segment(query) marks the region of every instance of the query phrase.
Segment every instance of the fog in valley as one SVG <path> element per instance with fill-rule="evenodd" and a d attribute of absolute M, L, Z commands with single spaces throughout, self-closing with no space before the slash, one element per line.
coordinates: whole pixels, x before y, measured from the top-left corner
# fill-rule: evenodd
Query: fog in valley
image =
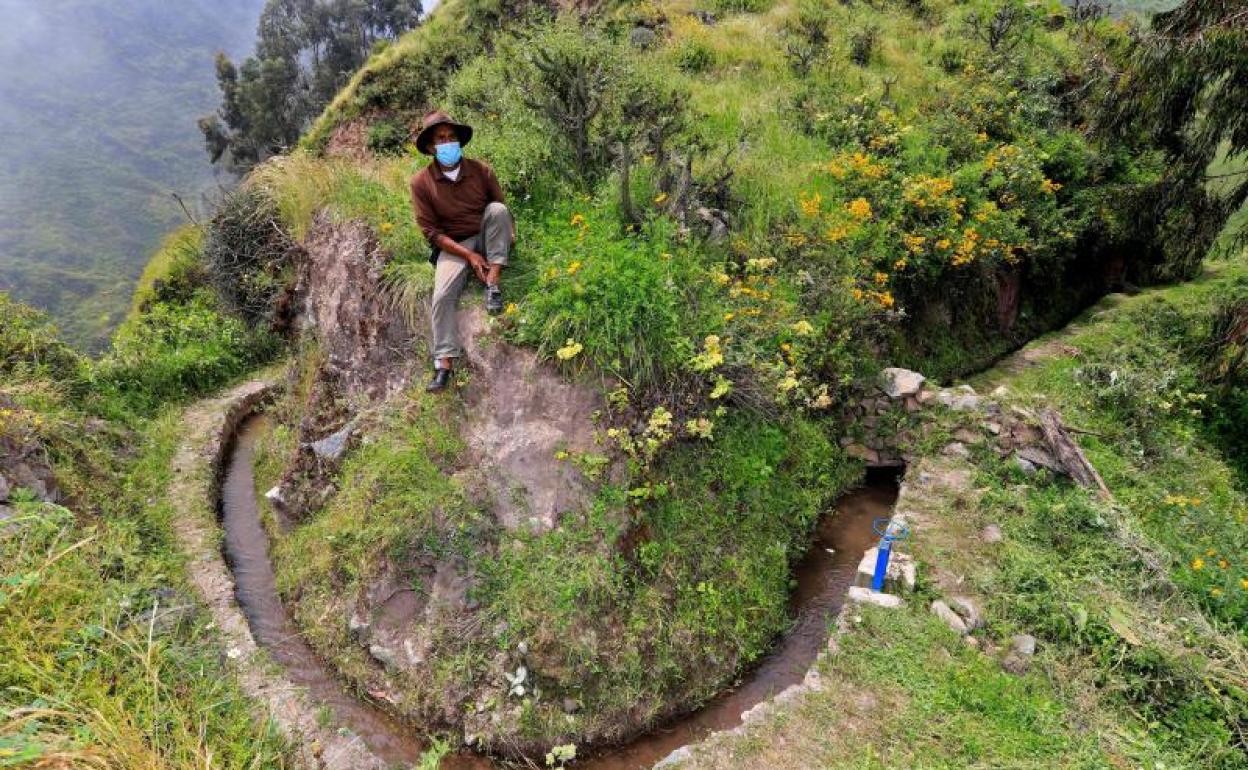
<path fill-rule="evenodd" d="M 73 342 L 97 348 L 126 309 L 131 287 L 145 260 L 165 232 L 186 219 L 170 192 L 179 192 L 192 206 L 215 185 L 195 120 L 218 103 L 212 57 L 221 49 L 236 57 L 250 53 L 263 0 L 0 0 L 0 289 L 50 311 Z"/>

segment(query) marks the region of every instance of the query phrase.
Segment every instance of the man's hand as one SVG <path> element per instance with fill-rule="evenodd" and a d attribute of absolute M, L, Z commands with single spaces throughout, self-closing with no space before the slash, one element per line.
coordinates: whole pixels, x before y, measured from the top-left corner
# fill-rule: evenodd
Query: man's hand
<path fill-rule="evenodd" d="M 479 279 L 483 283 L 487 283 L 488 263 L 486 259 L 478 253 L 470 251 L 466 259 Z"/>

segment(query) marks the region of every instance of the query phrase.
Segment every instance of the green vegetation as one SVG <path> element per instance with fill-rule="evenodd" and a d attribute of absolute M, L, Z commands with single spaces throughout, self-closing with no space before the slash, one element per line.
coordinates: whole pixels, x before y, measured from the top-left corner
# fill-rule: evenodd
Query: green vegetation
<path fill-rule="evenodd" d="M 836 653 L 822 665 L 823 689 L 744 736 L 701 751 L 691 767 L 1110 767 L 1244 768 L 1242 725 L 1248 697 L 1243 641 L 1248 584 L 1248 544 L 1242 536 L 1248 489 L 1230 466 L 1236 458 L 1205 438 L 1212 382 L 1205 376 L 1206 336 L 1222 312 L 1248 299 L 1248 277 L 1242 265 L 1223 265 L 1191 284 L 1105 302 L 1068 331 L 1036 343 L 1030 368 L 1009 363 L 984 375 L 976 385 L 985 389 L 1005 385 L 1009 406 L 1058 408 L 1109 486 L 1113 504 L 1044 471 L 1029 475 L 986 448 L 975 453 L 969 480 L 959 486 L 949 460 L 927 460 L 916 469 L 934 480 L 907 501 L 922 524 L 909 548 L 920 562 L 920 588 L 900 612 L 858 607 Z M 986 623 L 971 648 L 926 610 L 943 576 L 983 606 Z M 1040 642 L 1028 672 L 1008 674 L 997 661 L 1015 633 L 1033 634 Z M 1001 527 L 1005 542 L 991 545 L 978 535 L 989 523 Z"/>
<path fill-rule="evenodd" d="M 0 297 L 0 448 L 47 458 L 75 514 L 15 492 L 17 526 L 0 534 L 0 632 L 1 764 L 61 761 L 88 766 L 286 766 L 285 747 L 239 697 L 196 610 L 136 615 L 186 590 L 163 499 L 179 402 L 227 383 L 275 356 L 284 344 L 301 241 L 318 218 L 365 221 L 391 256 L 383 281 L 393 310 L 419 321 L 432 274 L 409 205 L 407 179 L 427 161 L 405 144 L 407 124 L 434 103 L 477 127 L 471 152 L 496 166 L 518 220 L 519 242 L 496 332 L 605 398 L 592 426 L 600 451 L 553 454 L 590 485 L 590 501 L 547 531 L 505 530 L 494 518 L 477 456 L 460 430 L 470 406 L 409 391 L 365 408 L 310 397 L 325 362 L 313 339 L 294 346 L 289 390 L 273 411 L 279 427 L 259 447 L 257 485 L 274 483 L 321 406 L 358 416 L 359 439 L 332 480 L 328 501 L 284 534 L 273 527 L 279 587 L 309 640 L 355 687 L 436 728 L 473 729 L 487 748 L 531 750 L 620 738 L 706 700 L 763 653 L 785 625 L 791 570 L 819 516 L 861 471 L 836 440 L 859 429 L 841 418 L 865 375 L 901 362 L 943 379 L 967 373 L 1070 315 L 1122 281 L 1192 276 L 1239 193 L 1203 178 L 1210 161 L 1238 165 L 1235 145 L 1200 161 L 1198 194 L 1155 214 L 1183 125 L 1110 143 L 1088 132 L 1097 101 L 1083 97 L 1097 65 L 1131 66 L 1125 27 L 1098 14 L 1014 0 L 867 4 L 745 0 L 616 2 L 586 16 L 537 2 L 446 0 L 426 24 L 375 52 L 290 154 L 261 162 L 208 223 L 171 234 L 145 273 L 110 353 L 93 362 L 65 347 L 41 316 Z M 942 631 L 921 607 L 938 589 L 924 584 L 910 612 L 864 614 L 824 673 L 835 682 L 795 718 L 785 749 L 747 742 L 732 749 L 746 766 L 1153 766 L 1241 768 L 1246 703 L 1242 640 L 1248 609 L 1244 470 L 1227 457 L 1245 444 L 1245 284 L 1242 267 L 1217 266 L 1222 275 L 1121 301 L 1062 339 L 1078 351 L 1007 376 L 1016 406 L 1057 405 L 1112 488 L 1115 505 L 981 451 L 973 487 L 925 512 L 942 522 L 914 544 L 924 566 L 956 572 L 989 609 L 984 644 L 1027 630 L 1042 639 L 1036 670 L 1018 678 Z M 418 674 L 379 665 L 351 620 L 377 586 L 414 589 L 423 624 L 401 619 L 424 663 Z M 263 105 L 303 61 L 286 49 L 271 67 L 244 66 L 225 109 L 288 121 Z M 289 144 L 304 117 L 282 127 L 252 125 L 268 138 L 225 137 L 220 149 L 247 163 Z M 969 544 L 967 533 L 993 521 L 1009 534 L 999 549 Z M 525 691 L 496 675 L 520 655 L 530 668 Z M 846 691 L 892 683 L 880 700 L 845 706 Z"/>
<path fill-rule="evenodd" d="M 195 605 L 171 531 L 171 506 L 163 494 L 173 475 L 169 464 L 181 434 L 179 410 L 165 407 L 142 417 L 129 409 L 132 402 L 157 403 L 160 394 L 136 397 L 137 391 L 114 392 L 101 384 L 106 375 L 59 340 L 43 317 L 0 296 L 0 461 L 8 474 L 11 461 L 33 458 L 48 462 L 67 507 L 39 501 L 29 489 L 17 488 L 0 508 L 0 675 L 0 763 L 14 767 L 134 768 L 139 767 L 288 767 L 291 758 L 269 724 L 260 720 L 228 674 L 207 618 Z M 162 348 L 147 350 L 145 364 L 170 372 L 178 352 Z M 146 322 L 179 323 L 167 307 L 163 316 L 147 317 Z M 187 386 L 176 394 L 182 398 L 196 392 Z M 211 388 L 212 378 L 194 385 Z M 119 419 L 99 420 L 98 413 Z"/>

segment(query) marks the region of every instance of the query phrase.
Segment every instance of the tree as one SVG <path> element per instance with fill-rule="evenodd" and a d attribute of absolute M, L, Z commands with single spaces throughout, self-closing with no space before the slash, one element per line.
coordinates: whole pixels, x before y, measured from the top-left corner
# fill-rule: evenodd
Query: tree
<path fill-rule="evenodd" d="M 1150 29 L 1138 32 L 1128 46 L 1125 67 L 1111 74 L 1103 96 L 1099 129 L 1108 140 L 1155 147 L 1165 155 L 1167 171 L 1157 185 L 1143 196 L 1150 204 L 1144 213 L 1160 231 L 1169 254 L 1168 278 L 1193 274 L 1230 215 L 1248 202 L 1248 4 L 1241 0 L 1188 0 L 1174 10 L 1154 16 Z M 1210 166 L 1217 160 L 1226 171 L 1211 175 Z M 1242 244 L 1248 231 L 1236 235 Z"/>
<path fill-rule="evenodd" d="M 223 54 L 217 55 L 216 70 L 222 100 L 217 112 L 198 120 L 210 160 L 240 172 L 292 146 L 311 122 L 369 56 L 378 41 L 396 38 L 420 23 L 421 0 L 268 0 L 259 22 L 255 53 L 238 67 Z"/>

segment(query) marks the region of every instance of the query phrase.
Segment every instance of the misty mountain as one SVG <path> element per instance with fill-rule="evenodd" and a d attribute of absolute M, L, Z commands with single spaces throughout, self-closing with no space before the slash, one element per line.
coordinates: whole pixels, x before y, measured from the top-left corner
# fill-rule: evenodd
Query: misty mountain
<path fill-rule="evenodd" d="M 70 338 L 94 348 L 125 312 L 132 283 L 163 234 L 186 219 L 170 193 L 179 192 L 194 209 L 215 185 L 195 119 L 214 109 L 218 101 L 212 58 L 219 49 L 240 57 L 250 52 L 262 0 L 0 0 L 0 223 L 0 289 L 51 311 Z"/>

